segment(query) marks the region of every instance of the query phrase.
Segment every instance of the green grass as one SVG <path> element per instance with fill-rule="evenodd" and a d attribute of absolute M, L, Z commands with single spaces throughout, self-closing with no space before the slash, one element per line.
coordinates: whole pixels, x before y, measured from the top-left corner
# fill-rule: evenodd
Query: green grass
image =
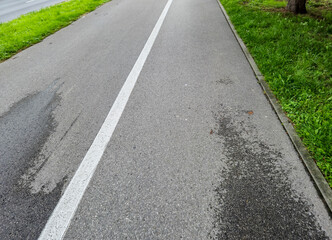
<path fill-rule="evenodd" d="M 28 47 L 40 41 L 49 35 L 68 25 L 79 18 L 83 14 L 91 11 L 102 4 L 110 0 L 71 0 L 34 12 L 30 13 L 12 21 L 0 24 L 0 61 L 7 59 L 19 51 Z"/>
<path fill-rule="evenodd" d="M 281 8 L 286 6 L 287 5 L 287 1 L 266 0 L 258 0 L 252 1 L 248 0 L 250 1 L 242 1 L 244 2 L 250 6 L 253 7 L 258 7 L 263 8 L 261 7 L 270 8 Z"/>
<path fill-rule="evenodd" d="M 305 15 L 294 15 L 281 9 L 286 4 L 271 0 L 252 0 L 244 2 L 243 0 L 221 0 L 232 22 L 251 53 L 269 85 L 281 104 L 284 110 L 293 123 L 296 130 L 332 188 L 332 35 L 332 22 L 331 14 L 327 14 L 328 10 L 324 13 L 326 6 L 318 10 L 319 16 L 314 16 L 310 13 L 315 6 L 308 6 L 309 14 Z"/>

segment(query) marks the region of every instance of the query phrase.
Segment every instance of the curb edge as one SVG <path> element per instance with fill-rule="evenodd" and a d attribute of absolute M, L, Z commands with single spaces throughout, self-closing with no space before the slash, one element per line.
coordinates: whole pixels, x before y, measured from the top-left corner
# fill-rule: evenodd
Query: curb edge
<path fill-rule="evenodd" d="M 221 10 L 245 56 L 247 59 L 255 75 L 257 80 L 277 115 L 282 125 L 289 137 L 300 157 L 315 183 L 317 188 L 322 196 L 331 214 L 332 212 L 332 190 L 319 169 L 302 142 L 300 138 L 297 134 L 293 126 L 283 111 L 281 106 L 278 102 L 275 96 L 268 85 L 250 53 L 246 46 L 238 34 L 235 28 L 231 22 L 229 17 L 225 9 L 222 5 L 219 0 L 216 0 L 218 3 Z"/>

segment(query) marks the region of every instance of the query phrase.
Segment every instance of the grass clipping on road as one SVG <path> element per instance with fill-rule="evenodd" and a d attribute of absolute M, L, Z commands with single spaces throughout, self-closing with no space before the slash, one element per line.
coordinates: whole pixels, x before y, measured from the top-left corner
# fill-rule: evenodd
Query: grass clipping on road
<path fill-rule="evenodd" d="M 0 61 L 7 59 L 19 51 L 39 42 L 51 34 L 68 25 L 79 18 L 83 14 L 94 10 L 100 5 L 111 0 L 71 0 L 42 9 L 41 10 L 24 15 L 17 19 L 4 23 L 0 24 Z"/>
<path fill-rule="evenodd" d="M 309 14 L 303 15 L 294 15 L 284 10 L 285 2 L 270 0 L 220 0 L 228 14 L 238 33 L 247 46 L 259 68 L 288 116 L 293 123 L 296 130 L 332 188 L 332 35 L 331 11 L 321 11 L 321 16 L 317 18 L 317 11 L 312 11 L 316 14 L 310 14 L 311 6 L 308 6 Z"/>

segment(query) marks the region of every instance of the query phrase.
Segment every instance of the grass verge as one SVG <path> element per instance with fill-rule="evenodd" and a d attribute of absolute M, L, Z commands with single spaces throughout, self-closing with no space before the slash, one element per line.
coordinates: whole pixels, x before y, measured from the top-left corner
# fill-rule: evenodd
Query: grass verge
<path fill-rule="evenodd" d="M 293 123 L 296 130 L 332 188 L 332 35 L 332 18 L 326 8 L 316 9 L 313 15 L 309 6 L 308 15 L 294 15 L 283 10 L 286 2 L 271 0 L 220 0 L 228 14 L 239 35 L 247 46 L 255 61 L 287 115 Z"/>
<path fill-rule="evenodd" d="M 92 11 L 102 4 L 111 0 L 71 0 L 42 9 L 22 16 L 17 19 L 4 23 L 0 24 L 0 61 L 7 59 L 19 51 L 39 42 L 46 37 L 71 23 L 76 20 L 85 13 Z"/>

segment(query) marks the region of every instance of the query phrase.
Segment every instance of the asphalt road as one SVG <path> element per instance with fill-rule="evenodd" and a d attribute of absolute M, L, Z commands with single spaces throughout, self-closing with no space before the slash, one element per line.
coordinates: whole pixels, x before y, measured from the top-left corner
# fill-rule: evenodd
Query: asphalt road
<path fill-rule="evenodd" d="M 150 41 L 151 33 L 169 0 L 113 0 L 53 35 L 0 64 L 0 227 L 0 239 L 37 239 L 53 217 L 49 218 L 58 202 L 62 202 L 69 186 L 83 196 L 65 231 L 64 239 L 299 239 L 329 239 L 332 235 L 332 220 L 303 165 L 261 89 L 248 63 L 215 0 L 173 0 L 156 36 L 154 43 Z M 98 141 L 98 137 L 108 120 L 108 112 L 124 101 L 121 96 L 136 64 L 143 66 L 141 71 L 134 71 L 138 78 L 123 112 L 119 110 L 116 114 L 121 116 L 100 160 L 86 191 L 80 192 L 79 186 L 70 184 L 82 161 Z M 63 222 L 68 209 L 60 209 Z M 56 233 L 51 232 L 46 239 L 56 239 Z M 150 44 L 152 49 L 141 53 Z M 147 60 L 141 63 L 142 56 Z"/>
<path fill-rule="evenodd" d="M 42 8 L 50 6 L 61 2 L 65 0 L 0 0 L 0 23 L 2 22 L 6 22 L 14 19 L 17 18 L 22 15 L 33 11 L 39 10 Z"/>

